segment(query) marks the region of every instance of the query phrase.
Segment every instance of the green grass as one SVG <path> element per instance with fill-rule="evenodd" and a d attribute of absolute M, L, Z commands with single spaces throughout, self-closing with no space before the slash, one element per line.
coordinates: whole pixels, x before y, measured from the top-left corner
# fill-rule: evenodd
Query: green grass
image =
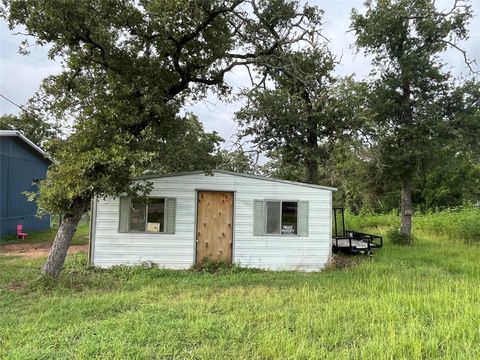
<path fill-rule="evenodd" d="M 413 219 L 413 232 L 426 232 L 438 235 L 444 235 L 452 239 L 459 239 L 469 243 L 480 243 L 480 208 L 468 207 L 449 209 L 443 211 L 424 213 L 426 214 L 415 213 Z M 371 214 L 354 215 L 350 213 L 346 212 L 346 228 L 354 230 L 370 229 L 381 228 L 399 228 L 400 224 L 399 214 L 393 212 L 385 215 Z"/>
<path fill-rule="evenodd" d="M 0 239 L 0 245 L 4 244 L 23 243 L 36 243 L 48 241 L 49 242 L 53 242 L 58 228 L 55 227 L 48 230 L 28 233 L 28 237 L 27 240 L 20 239 L 16 239 L 16 236 L 10 236 L 4 237 Z M 89 239 L 89 227 L 88 223 L 81 223 L 78 227 L 72 241 L 72 245 L 78 245 L 87 244 Z"/>
<path fill-rule="evenodd" d="M 66 267 L 58 284 L 45 283 L 38 280 L 39 268 L 44 259 L 29 260 L 0 256 L 0 358 L 11 359 L 87 358 L 220 359 L 480 359 L 480 247 L 441 236 L 432 236 L 418 231 L 415 246 L 396 246 L 389 243 L 372 257 L 356 257 L 357 265 L 341 269 L 335 268 L 319 273 L 269 272 L 224 268 L 216 274 L 196 271 L 169 271 L 156 268 L 119 268 L 104 270 L 87 268 L 85 255 L 69 256 Z"/>

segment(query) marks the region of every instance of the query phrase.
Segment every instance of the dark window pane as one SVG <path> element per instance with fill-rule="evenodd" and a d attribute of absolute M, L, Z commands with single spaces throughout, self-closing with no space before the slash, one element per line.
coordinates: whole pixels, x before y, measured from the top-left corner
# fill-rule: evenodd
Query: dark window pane
<path fill-rule="evenodd" d="M 280 202 L 267 202 L 266 204 L 267 220 L 267 234 L 280 234 Z"/>
<path fill-rule="evenodd" d="M 145 202 L 133 201 L 132 202 L 130 214 L 130 223 L 129 230 L 132 231 L 145 231 L 145 220 L 146 207 Z"/>
<path fill-rule="evenodd" d="M 164 232 L 165 226 L 165 199 L 152 198 L 148 200 L 148 214 L 147 227 L 147 231 L 160 232 Z"/>
<path fill-rule="evenodd" d="M 297 234 L 297 210 L 298 202 L 282 202 L 282 234 Z"/>

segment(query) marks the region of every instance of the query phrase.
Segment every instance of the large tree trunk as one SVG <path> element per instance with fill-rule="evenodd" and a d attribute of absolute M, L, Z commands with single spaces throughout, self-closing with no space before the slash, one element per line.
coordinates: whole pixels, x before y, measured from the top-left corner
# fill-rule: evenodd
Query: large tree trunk
<path fill-rule="evenodd" d="M 63 220 L 56 234 L 54 242 L 51 249 L 47 260 L 42 269 L 43 274 L 57 278 L 61 271 L 70 245 L 80 219 L 87 209 L 90 202 L 89 199 L 75 199 L 72 204 L 68 212 L 63 216 Z"/>
<path fill-rule="evenodd" d="M 318 184 L 319 179 L 318 172 L 318 144 L 317 123 L 315 117 L 310 116 L 309 122 L 309 126 L 307 135 L 307 139 L 305 155 L 305 164 L 307 172 L 307 178 L 308 182 L 314 184 Z"/>
<path fill-rule="evenodd" d="M 314 184 L 318 184 L 319 177 L 318 174 L 318 122 L 316 116 L 313 115 L 314 109 L 310 96 L 307 90 L 303 89 L 301 93 L 303 98 L 307 105 L 307 113 L 309 113 L 307 120 L 306 139 L 305 147 L 304 152 L 304 163 L 307 175 L 307 182 Z"/>
<path fill-rule="evenodd" d="M 317 159 L 313 158 L 309 158 L 305 160 L 306 164 L 308 182 L 313 184 L 317 184 L 318 182 L 318 163 Z"/>
<path fill-rule="evenodd" d="M 405 169 L 402 179 L 401 200 L 401 215 L 400 213 L 401 220 L 400 233 L 404 235 L 411 236 L 413 210 L 412 207 L 412 172 L 411 170 L 414 165 L 415 160 L 415 155 L 411 152 L 413 138 L 410 129 L 413 125 L 413 107 L 411 99 L 411 85 L 408 76 L 408 69 L 403 69 L 402 67 L 401 77 L 405 79 L 402 85 L 402 97 L 401 101 L 403 134 L 402 141 L 403 148 L 406 152 L 404 155 L 404 159 L 409 165 L 411 169 Z"/>
<path fill-rule="evenodd" d="M 402 180 L 401 199 L 401 222 L 400 233 L 411 237 L 412 221 L 413 212 L 412 205 L 412 196 L 411 177 L 407 176 Z"/>

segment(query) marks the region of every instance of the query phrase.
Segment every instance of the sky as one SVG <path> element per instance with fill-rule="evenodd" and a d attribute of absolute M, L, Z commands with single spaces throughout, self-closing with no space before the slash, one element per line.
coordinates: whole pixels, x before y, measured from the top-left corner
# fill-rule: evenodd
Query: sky
<path fill-rule="evenodd" d="M 43 78 L 49 75 L 57 73 L 61 70 L 59 63 L 48 59 L 46 47 L 34 47 L 28 56 L 22 55 L 18 53 L 19 45 L 24 37 L 20 35 L 15 35 L 15 30 L 9 30 L 5 22 L 0 19 L 0 93 L 19 105 L 24 104 L 37 90 Z M 342 76 L 353 74 L 359 79 L 366 78 L 370 70 L 370 60 L 360 53 L 356 54 L 351 47 L 355 36 L 349 31 L 351 8 L 363 9 L 363 0 L 329 0 L 325 1 L 317 0 L 308 2 L 316 5 L 325 11 L 324 18 L 323 33 L 330 41 L 329 46 L 333 53 L 342 59 L 336 70 L 337 75 Z M 196 114 L 203 123 L 207 131 L 216 131 L 226 140 L 224 148 L 231 148 L 236 136 L 237 127 L 233 119 L 235 111 L 241 107 L 241 102 L 237 101 L 226 103 L 219 101 L 211 94 L 206 100 L 196 104 L 189 104 L 185 109 Z M 480 0 L 472 0 L 471 4 L 476 15 L 470 25 L 470 39 L 460 45 L 467 50 L 470 59 L 477 59 L 480 66 Z M 460 53 L 454 50 L 448 50 L 442 56 L 448 70 L 457 76 L 468 75 L 468 70 Z M 227 82 L 235 89 L 248 86 L 249 82 L 247 73 L 239 68 L 227 75 Z M 19 112 L 19 108 L 0 97 L 0 115 L 7 114 L 15 114 Z M 454 1 L 448 0 L 437 1 L 437 6 L 441 9 L 448 9 Z"/>

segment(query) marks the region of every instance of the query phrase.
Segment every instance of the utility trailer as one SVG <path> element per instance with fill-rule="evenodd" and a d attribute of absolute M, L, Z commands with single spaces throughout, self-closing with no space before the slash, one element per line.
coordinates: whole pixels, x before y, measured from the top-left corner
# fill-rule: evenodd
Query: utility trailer
<path fill-rule="evenodd" d="M 346 229 L 345 224 L 344 208 L 333 208 L 333 225 L 332 248 L 334 252 L 343 252 L 353 254 L 371 254 L 373 249 L 380 248 L 383 246 L 383 238 L 380 236 L 360 232 Z"/>

